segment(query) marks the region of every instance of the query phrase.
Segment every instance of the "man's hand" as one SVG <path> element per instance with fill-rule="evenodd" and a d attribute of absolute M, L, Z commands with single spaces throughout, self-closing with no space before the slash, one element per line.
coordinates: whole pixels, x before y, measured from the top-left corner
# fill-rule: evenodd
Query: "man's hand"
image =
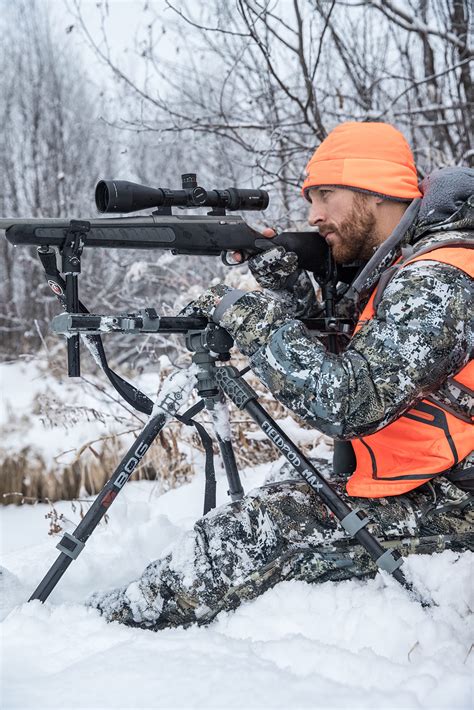
<path fill-rule="evenodd" d="M 184 316 L 191 316 L 200 315 L 208 318 L 212 320 L 215 310 L 225 295 L 231 293 L 234 289 L 222 283 L 217 284 L 217 285 L 210 287 L 199 296 L 196 300 L 191 302 L 181 311 L 179 315 Z"/>
<path fill-rule="evenodd" d="M 233 337 L 238 348 L 246 355 L 251 355 L 263 345 L 273 331 L 281 326 L 288 318 L 288 313 L 286 305 L 261 292 L 247 292 L 232 288 L 222 283 L 209 288 L 194 301 L 187 305 L 179 314 L 184 316 L 197 315 L 205 316 L 228 331 Z"/>
<path fill-rule="evenodd" d="M 287 252 L 283 246 L 276 246 L 251 258 L 248 263 L 251 272 L 259 285 L 266 289 L 277 291 L 287 288 L 290 280 L 298 270 L 298 256 L 293 252 Z"/>
<path fill-rule="evenodd" d="M 292 252 L 287 252 L 283 246 L 275 246 L 275 247 L 256 255 L 249 259 L 248 265 L 252 274 L 259 285 L 263 288 L 275 291 L 285 289 L 288 285 L 290 279 L 298 270 L 298 258 L 296 254 Z M 276 232 L 269 228 L 262 232 L 263 236 L 270 239 L 274 237 Z M 234 252 L 232 257 L 238 262 L 242 262 L 242 257 L 239 252 Z"/>
<path fill-rule="evenodd" d="M 262 236 L 270 239 L 274 237 L 276 234 L 275 230 L 274 230 L 270 228 L 265 228 L 262 232 Z M 243 260 L 243 256 L 241 252 L 237 251 L 233 252 L 232 251 L 232 256 L 235 262 L 240 264 Z"/>

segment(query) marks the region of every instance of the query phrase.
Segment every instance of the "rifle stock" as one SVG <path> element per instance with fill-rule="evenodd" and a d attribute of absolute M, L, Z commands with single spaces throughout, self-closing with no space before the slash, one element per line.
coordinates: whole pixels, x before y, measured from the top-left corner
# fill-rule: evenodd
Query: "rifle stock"
<path fill-rule="evenodd" d="M 239 216 L 203 216 L 195 215 L 175 216 L 150 215 L 131 217 L 83 219 L 79 220 L 57 219 L 0 219 L 0 229 L 5 230 L 7 241 L 16 246 L 56 247 L 61 249 L 72 226 L 76 231 L 79 224 L 83 226 L 80 234 L 83 248 L 95 247 L 123 249 L 164 249 L 176 254 L 202 256 L 218 256 L 227 252 L 240 251 L 246 258 L 268 249 L 275 245 L 280 245 L 297 254 L 300 267 L 317 273 L 324 273 L 328 248 L 324 240 L 315 232 L 284 232 L 271 239 L 264 238 Z"/>

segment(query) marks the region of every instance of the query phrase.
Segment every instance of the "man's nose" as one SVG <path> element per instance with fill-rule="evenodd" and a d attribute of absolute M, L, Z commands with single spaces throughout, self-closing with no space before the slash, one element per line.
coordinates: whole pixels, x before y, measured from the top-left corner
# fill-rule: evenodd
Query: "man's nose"
<path fill-rule="evenodd" d="M 325 215 L 324 211 L 323 206 L 313 202 L 309 210 L 308 217 L 308 223 L 312 226 L 316 226 L 321 223 L 325 222 Z"/>

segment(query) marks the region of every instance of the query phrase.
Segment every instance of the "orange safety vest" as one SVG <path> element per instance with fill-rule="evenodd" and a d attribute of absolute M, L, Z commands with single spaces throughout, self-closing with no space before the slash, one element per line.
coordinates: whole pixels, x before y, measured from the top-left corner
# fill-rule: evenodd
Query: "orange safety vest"
<path fill-rule="evenodd" d="M 376 498 L 402 494 L 427 482 L 436 476 L 447 471 L 470 454 L 474 447 L 473 419 L 463 418 L 444 407 L 441 403 L 432 401 L 428 398 L 421 401 L 394 421 L 375 433 L 352 441 L 356 460 L 356 469 L 347 483 L 347 492 L 352 496 Z M 474 277 L 474 262 L 468 244 L 464 243 L 457 246 L 440 246 L 406 260 L 401 267 L 419 260 L 428 260 L 449 264 Z M 474 360 L 470 360 L 451 380 L 464 391 L 474 392 Z M 376 287 L 358 321 L 355 332 L 366 322 L 375 316 L 374 300 L 378 291 Z"/>

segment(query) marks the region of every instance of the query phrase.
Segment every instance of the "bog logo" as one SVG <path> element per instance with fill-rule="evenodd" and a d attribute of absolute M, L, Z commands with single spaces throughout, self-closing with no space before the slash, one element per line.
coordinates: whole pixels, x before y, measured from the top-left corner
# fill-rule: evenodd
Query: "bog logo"
<path fill-rule="evenodd" d="M 115 481 L 114 484 L 120 490 L 126 482 L 127 482 L 133 471 L 149 447 L 145 442 L 142 442 L 135 450 L 134 452 L 126 462 L 123 467 Z"/>

